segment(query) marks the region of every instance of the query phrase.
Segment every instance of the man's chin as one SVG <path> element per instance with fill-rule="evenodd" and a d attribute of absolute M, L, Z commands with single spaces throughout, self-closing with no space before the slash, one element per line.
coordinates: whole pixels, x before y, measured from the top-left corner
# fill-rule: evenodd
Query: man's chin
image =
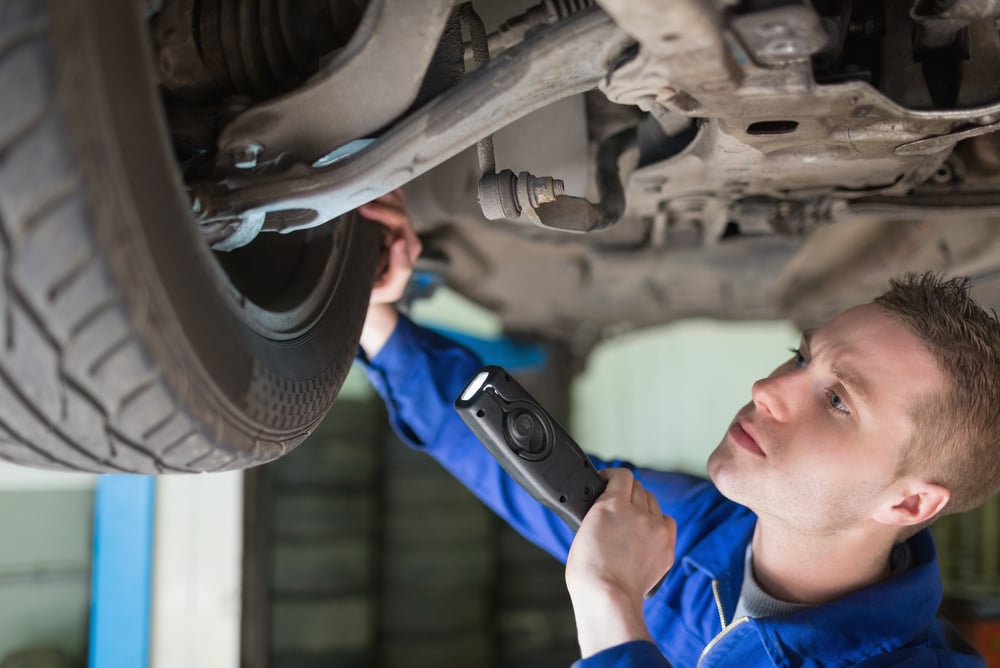
<path fill-rule="evenodd" d="M 707 460 L 706 466 L 710 477 L 714 480 L 714 472 L 728 465 L 732 464 L 733 454 L 731 450 L 732 443 L 726 433 L 716 447 L 710 454 Z"/>
<path fill-rule="evenodd" d="M 734 459 L 730 448 L 731 444 L 725 438 L 709 456 L 706 467 L 709 478 L 720 493 L 729 500 L 745 505 L 745 495 L 739 491 L 746 486 L 746 482 L 740 480 L 740 467 Z"/>

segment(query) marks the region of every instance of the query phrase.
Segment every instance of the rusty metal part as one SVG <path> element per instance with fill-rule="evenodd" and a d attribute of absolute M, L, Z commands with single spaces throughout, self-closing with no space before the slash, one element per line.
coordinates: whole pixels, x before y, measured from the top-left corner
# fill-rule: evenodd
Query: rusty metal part
<path fill-rule="evenodd" d="M 834 205 L 874 195 L 903 196 L 935 174 L 958 141 L 997 130 L 1000 96 L 990 104 L 966 109 L 952 108 L 918 111 L 901 107 L 870 84 L 861 80 L 816 85 L 809 58 L 798 57 L 780 62 L 759 57 L 766 43 L 746 44 L 748 27 L 780 23 L 782 38 L 793 38 L 792 30 L 803 30 L 798 56 L 821 47 L 820 17 L 807 18 L 810 7 L 796 4 L 767 10 L 763 22 L 754 13 L 735 20 L 728 29 L 720 10 L 697 0 L 679 0 L 661 5 L 634 5 L 616 0 L 601 2 L 641 43 L 637 56 L 614 70 L 600 87 L 614 103 L 639 104 L 658 118 L 657 109 L 695 118 L 701 127 L 688 146 L 668 159 L 642 166 L 633 173 L 626 188 L 627 218 L 656 220 L 666 214 L 665 226 L 698 230 L 704 243 L 716 243 L 739 212 L 738 202 L 747 198 L 808 203 L 831 197 Z M 685 67 L 696 54 L 702 59 L 698 72 L 709 73 L 693 77 Z"/>
<path fill-rule="evenodd" d="M 452 0 L 371 0 L 359 25 L 350 41 L 303 86 L 288 94 L 253 107 L 234 119 L 219 138 L 218 145 L 223 153 L 238 151 L 245 145 L 260 145 L 260 161 L 271 161 L 283 156 L 310 164 L 350 140 L 368 136 L 402 115 L 414 102 L 452 9 Z"/>
<path fill-rule="evenodd" d="M 505 219 L 529 222 L 542 227 L 576 233 L 592 232 L 604 229 L 619 221 L 625 209 L 625 199 L 622 184 L 622 171 L 619 160 L 626 151 L 635 147 L 636 131 L 630 128 L 604 140 L 598 152 L 596 179 L 599 201 L 595 204 L 584 198 L 566 195 L 563 181 L 549 177 L 537 177 L 524 171 L 515 176 L 511 170 L 504 170 L 498 174 L 484 173 L 479 184 L 478 198 L 485 217 L 490 220 Z"/>
<path fill-rule="evenodd" d="M 294 209 L 312 211 L 308 221 L 301 217 L 283 232 L 319 225 L 400 186 L 514 120 L 562 98 L 592 89 L 607 75 L 610 66 L 632 41 L 606 14 L 593 7 L 543 31 L 471 75 L 449 91 L 412 114 L 363 151 L 320 170 L 301 163 L 287 165 L 281 173 L 228 178 L 220 182 L 191 183 L 191 190 L 203 206 L 202 222 Z"/>
<path fill-rule="evenodd" d="M 993 0 L 915 0 L 907 15 L 913 25 L 912 60 L 920 66 L 927 92 L 933 106 L 972 106 L 995 100 L 1000 90 L 996 75 L 996 59 L 1000 52 L 1000 37 L 998 33 L 997 18 L 1000 14 L 1000 4 Z"/>
<path fill-rule="evenodd" d="M 681 118 L 697 124 L 697 131 L 682 134 L 688 146 L 672 148 L 634 171 L 625 186 L 626 220 L 659 230 L 649 238 L 667 239 L 674 231 L 708 245 L 723 238 L 735 216 L 749 210 L 748 227 L 803 233 L 852 202 L 875 196 L 902 197 L 939 173 L 957 142 L 995 131 L 1000 117 L 1000 95 L 987 104 L 919 110 L 907 108 L 868 81 L 835 79 L 818 85 L 809 53 L 833 48 L 822 42 L 823 35 L 872 40 L 885 28 L 887 44 L 911 28 L 906 10 L 888 17 L 884 26 L 869 15 L 820 17 L 805 3 L 773 7 L 763 12 L 730 15 L 712 3 L 684 0 L 658 4 L 602 1 L 614 20 L 595 10 L 585 11 L 528 39 L 388 131 L 372 145 L 321 170 L 292 161 L 214 183 L 194 184 L 207 222 L 245 217 L 248 225 L 268 213 L 264 230 L 288 231 L 317 225 L 416 177 L 518 117 L 559 98 L 597 85 L 614 103 L 639 105 L 667 129 Z M 557 208 L 558 183 L 503 171 L 486 192 L 496 212 L 509 219 Z M 768 56 L 775 42 L 750 42 L 768 25 L 781 25 L 780 36 L 799 44 L 785 59 Z M 558 211 L 558 216 L 578 216 L 577 230 L 599 228 L 598 218 Z M 760 206 L 739 208 L 741 201 L 787 203 L 768 213 Z M 996 63 L 989 50 L 983 68 Z M 247 152 L 232 152 L 246 163 Z M 488 174 L 496 169 L 487 158 Z M 641 42 L 633 46 L 629 33 Z"/>
<path fill-rule="evenodd" d="M 531 7 L 523 13 L 512 18 L 505 22 L 494 32 L 487 35 L 487 42 L 489 50 L 494 56 L 522 42 L 530 31 L 545 25 L 551 25 L 567 18 L 573 14 L 593 6 L 595 0 L 544 0 L 541 4 Z M 472 59 L 474 46 L 471 41 L 465 45 L 466 59 Z"/>
<path fill-rule="evenodd" d="M 525 171 L 516 175 L 508 168 L 496 174 L 496 162 L 492 135 L 477 142 L 477 154 L 480 170 L 477 198 L 484 216 L 489 220 L 505 219 L 526 221 L 544 227 L 571 232 L 590 232 L 605 228 L 617 222 L 624 210 L 624 200 L 617 161 L 624 149 L 635 145 L 635 131 L 631 129 L 620 135 L 610 138 L 604 142 L 598 156 L 598 186 L 601 199 L 596 205 L 583 198 L 566 195 L 564 181 L 548 176 L 537 177 Z M 472 8 L 471 3 L 465 3 L 461 8 L 462 20 L 468 25 L 471 45 L 477 69 L 485 67 L 489 61 L 489 47 L 483 22 Z"/>
<path fill-rule="evenodd" d="M 665 121 L 697 124 L 697 134 L 683 149 L 683 141 L 643 163 L 628 182 L 629 207 L 621 222 L 599 234 L 573 237 L 533 226 L 485 222 L 474 208 L 475 158 L 471 151 L 407 186 L 408 206 L 419 229 L 434 231 L 435 248 L 449 257 L 448 284 L 500 316 L 506 331 L 540 332 L 551 337 L 583 342 L 644 326 L 698 315 L 724 319 L 786 318 L 811 325 L 878 293 L 892 274 L 932 269 L 950 274 L 997 272 L 1000 247 L 1000 131 L 963 139 L 953 133 L 989 125 L 1000 96 L 982 95 L 986 103 L 940 108 L 911 104 L 922 81 L 921 65 L 912 63 L 912 26 L 903 0 L 899 17 L 870 14 L 883 3 L 854 3 L 855 14 L 844 13 L 837 31 L 849 49 L 871 48 L 880 67 L 844 79 L 842 70 L 824 79 L 813 63 L 765 66 L 751 56 L 739 37 L 720 20 L 723 39 L 739 60 L 738 85 L 726 95 L 681 86 L 653 72 L 623 69 L 632 62 L 623 58 L 607 84 L 667 102 Z M 895 156 L 898 145 L 946 136 L 929 156 Z M 894 88 L 904 65 L 917 77 L 908 91 Z M 987 50 L 978 66 L 995 71 L 1000 60 Z M 611 133 L 594 133 L 594 113 L 587 118 L 594 143 Z M 544 151 L 547 128 L 538 128 L 535 143 Z M 1000 278 L 993 286 L 991 305 L 1000 304 Z M 692 133 L 667 131 L 671 141 Z M 675 27 L 654 19 L 651 24 L 665 30 Z M 734 13 L 738 3 L 718 2 Z M 628 117 L 616 128 L 639 121 Z M 964 155 L 965 173 L 955 159 Z"/>
<path fill-rule="evenodd" d="M 994 122 L 974 127 L 968 128 L 945 134 L 918 140 L 897 146 L 894 152 L 897 156 L 910 156 L 933 155 L 949 149 L 962 140 L 1000 131 L 1000 122 Z"/>
<path fill-rule="evenodd" d="M 169 0 L 150 22 L 156 49 L 160 84 L 171 96 L 194 101 L 218 100 L 227 95 L 238 94 L 261 98 L 292 89 L 318 70 L 321 59 L 348 42 L 360 20 L 360 12 L 353 0 L 218 0 L 211 2 L 200 2 L 196 0 Z"/>
<path fill-rule="evenodd" d="M 990 18 L 1000 17 L 1000 0 L 933 0 L 932 2 L 919 4 L 931 4 L 935 13 L 944 18 L 967 19 Z"/>
<path fill-rule="evenodd" d="M 776 66 L 805 59 L 825 48 L 831 37 L 825 30 L 821 19 L 817 13 L 809 7 L 800 4 L 775 8 L 734 17 L 731 27 L 758 63 L 769 66 Z"/>
<path fill-rule="evenodd" d="M 484 23 L 481 18 L 475 11 L 471 2 L 465 2 L 459 8 L 460 19 L 469 31 L 471 52 L 475 67 L 478 70 L 486 67 L 490 60 L 490 49 Z M 477 142 L 477 155 L 481 171 L 483 177 L 496 171 L 495 154 L 492 135 L 488 135 Z"/>
<path fill-rule="evenodd" d="M 963 157 L 963 161 L 969 175 L 979 178 L 991 178 L 1000 175 L 1000 132 L 976 137 L 961 143 L 957 152 Z"/>
<path fill-rule="evenodd" d="M 636 57 L 619 67 L 611 81 L 602 87 L 611 99 L 621 104 L 635 104 L 648 111 L 656 102 L 661 102 L 683 91 L 688 110 L 693 110 L 703 93 L 718 94 L 734 91 L 740 83 L 742 72 L 738 60 L 725 37 L 723 16 L 715 4 L 694 0 L 675 0 L 659 3 L 639 3 L 629 0 L 598 0 L 600 4 L 623 29 L 637 40 L 641 47 Z"/>

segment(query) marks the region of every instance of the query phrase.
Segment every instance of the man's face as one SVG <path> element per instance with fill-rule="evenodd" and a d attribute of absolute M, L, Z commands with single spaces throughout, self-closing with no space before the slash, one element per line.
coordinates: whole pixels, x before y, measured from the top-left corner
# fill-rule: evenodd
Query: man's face
<path fill-rule="evenodd" d="M 739 411 L 723 440 L 709 458 L 708 472 L 721 493 L 758 514 L 782 521 L 801 531 L 831 534 L 856 528 L 867 522 L 878 505 L 885 502 L 887 487 L 894 482 L 901 453 L 912 432 L 911 412 L 921 398 L 944 391 L 947 381 L 930 353 L 916 336 L 872 303 L 846 311 L 819 328 L 805 332 L 798 352 L 769 376 L 752 385 L 752 401 Z"/>

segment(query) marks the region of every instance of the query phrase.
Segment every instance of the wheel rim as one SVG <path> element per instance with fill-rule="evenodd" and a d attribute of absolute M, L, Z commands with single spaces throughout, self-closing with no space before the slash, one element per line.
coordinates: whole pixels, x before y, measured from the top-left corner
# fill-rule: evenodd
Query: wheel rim
<path fill-rule="evenodd" d="M 343 259 L 351 240 L 352 216 L 344 216 L 322 227 L 286 235 L 264 233 L 246 247 L 229 252 L 214 253 L 217 274 L 227 287 L 231 306 L 235 314 L 246 326 L 260 335 L 273 340 L 290 340 L 303 335 L 322 317 L 341 278 L 344 264 Z"/>

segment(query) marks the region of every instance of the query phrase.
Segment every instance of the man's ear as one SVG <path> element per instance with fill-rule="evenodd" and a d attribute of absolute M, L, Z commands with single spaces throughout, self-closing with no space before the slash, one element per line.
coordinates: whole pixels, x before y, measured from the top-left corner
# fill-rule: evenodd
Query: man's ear
<path fill-rule="evenodd" d="M 950 490 L 940 485 L 920 480 L 908 479 L 899 481 L 878 507 L 872 518 L 883 524 L 894 526 L 914 526 L 932 519 L 944 509 L 950 498 Z"/>

